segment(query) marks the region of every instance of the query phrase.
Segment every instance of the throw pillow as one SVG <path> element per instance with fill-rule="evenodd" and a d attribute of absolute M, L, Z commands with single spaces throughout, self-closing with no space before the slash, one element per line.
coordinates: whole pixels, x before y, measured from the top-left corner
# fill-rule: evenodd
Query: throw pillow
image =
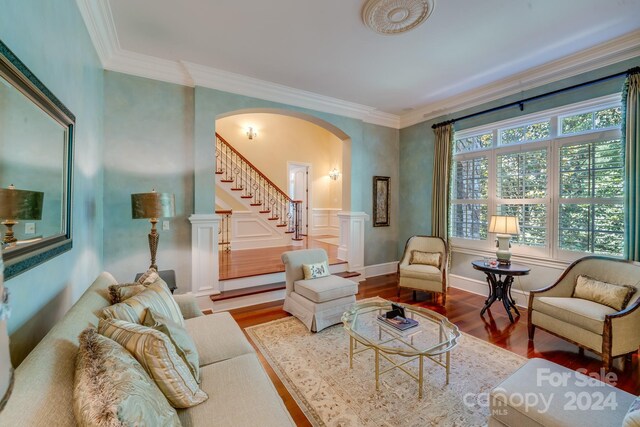
<path fill-rule="evenodd" d="M 639 395 L 630 406 L 626 415 L 623 421 L 623 427 L 640 427 L 640 397 Z"/>
<path fill-rule="evenodd" d="M 151 284 L 156 281 L 159 277 L 159 276 L 156 269 L 154 268 L 150 268 L 138 278 L 137 282 L 140 284 L 146 285 Z"/>
<path fill-rule="evenodd" d="M 146 286 L 145 286 L 136 282 L 134 283 L 130 283 L 110 285 L 108 289 L 111 302 L 111 304 L 116 304 L 124 301 L 129 298 L 133 297 L 146 289 Z"/>
<path fill-rule="evenodd" d="M 98 326 L 99 333 L 117 342 L 130 352 L 148 373 L 173 407 L 178 408 L 188 408 L 199 404 L 208 399 L 208 395 L 200 389 L 188 366 L 177 353 L 175 348 L 168 336 L 152 328 L 115 319 L 100 319 Z"/>
<path fill-rule="evenodd" d="M 579 275 L 576 280 L 576 284 L 572 297 L 585 299 L 608 306 L 619 311 L 625 308 L 636 290 L 635 286 L 614 284 L 600 281 L 584 275 Z"/>
<path fill-rule="evenodd" d="M 430 265 L 440 269 L 441 253 L 437 252 L 436 253 L 419 251 L 414 249 L 411 254 L 411 258 L 410 259 L 409 264 L 413 264 Z"/>
<path fill-rule="evenodd" d="M 160 390 L 130 353 L 117 343 L 96 333 L 96 329 L 88 328 L 79 335 L 79 345 L 75 371 L 75 384 L 73 394 L 73 408 L 78 426 L 101 426 L 148 425 L 177 426 L 181 425 L 176 412 L 170 405 Z"/>
<path fill-rule="evenodd" d="M 179 325 L 184 326 L 184 320 L 182 314 L 167 285 L 162 279 L 158 278 L 155 282 L 147 286 L 145 290 L 134 296 L 120 303 L 107 307 L 102 310 L 103 317 L 123 320 L 133 323 L 142 324 L 146 314 L 145 310 L 149 308 L 170 318 Z"/>
<path fill-rule="evenodd" d="M 199 356 L 194 342 L 186 330 L 169 318 L 161 314 L 156 312 L 152 309 L 147 309 L 143 324 L 163 333 L 168 336 L 175 347 L 177 353 L 187 365 L 196 381 L 200 384 L 200 379 Z"/>
<path fill-rule="evenodd" d="M 319 278 L 329 276 L 329 270 L 327 260 L 322 262 L 313 264 L 303 264 L 304 279 L 306 280 Z"/>

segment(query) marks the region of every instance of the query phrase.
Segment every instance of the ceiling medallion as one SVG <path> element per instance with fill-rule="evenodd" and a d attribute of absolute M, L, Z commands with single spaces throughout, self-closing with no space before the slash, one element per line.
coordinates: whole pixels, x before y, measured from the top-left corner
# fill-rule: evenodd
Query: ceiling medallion
<path fill-rule="evenodd" d="M 426 20 L 432 12 L 434 4 L 434 0 L 368 0 L 363 9 L 363 20 L 366 25 L 373 30 L 381 34 L 389 35 L 398 34 L 408 31 L 416 27 Z"/>

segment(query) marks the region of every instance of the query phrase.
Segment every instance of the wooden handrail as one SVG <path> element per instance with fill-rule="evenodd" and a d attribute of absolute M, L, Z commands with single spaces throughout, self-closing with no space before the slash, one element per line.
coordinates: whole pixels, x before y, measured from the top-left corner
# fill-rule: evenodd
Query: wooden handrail
<path fill-rule="evenodd" d="M 225 215 L 226 214 L 230 215 L 232 214 L 232 210 L 230 209 L 228 210 L 215 210 L 215 214 Z"/>
<path fill-rule="evenodd" d="M 216 138 L 220 140 L 223 143 L 243 161 L 248 165 L 261 177 L 287 200 L 292 203 L 299 203 L 302 201 L 294 200 L 290 197 L 275 184 L 255 166 L 247 159 L 222 137 L 216 132 Z"/>

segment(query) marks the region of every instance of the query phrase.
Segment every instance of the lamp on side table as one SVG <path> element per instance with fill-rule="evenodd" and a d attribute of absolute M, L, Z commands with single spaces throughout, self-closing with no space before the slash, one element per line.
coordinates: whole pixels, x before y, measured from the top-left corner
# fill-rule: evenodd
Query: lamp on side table
<path fill-rule="evenodd" d="M 510 240 L 513 235 L 518 235 L 520 231 L 517 217 L 511 216 L 504 216 L 492 215 L 490 221 L 488 233 L 497 233 L 496 237 L 498 241 L 498 249 L 496 252 L 496 256 L 499 263 L 503 265 L 510 265 L 511 263 Z"/>
<path fill-rule="evenodd" d="M 168 193 L 159 193 L 154 190 L 149 193 L 140 193 L 131 195 L 132 215 L 132 219 L 150 219 L 152 227 L 148 236 L 151 259 L 151 264 L 149 268 L 159 269 L 156 264 L 156 256 L 159 237 L 156 227 L 159 218 L 167 218 L 175 216 L 175 198 L 174 194 Z"/>

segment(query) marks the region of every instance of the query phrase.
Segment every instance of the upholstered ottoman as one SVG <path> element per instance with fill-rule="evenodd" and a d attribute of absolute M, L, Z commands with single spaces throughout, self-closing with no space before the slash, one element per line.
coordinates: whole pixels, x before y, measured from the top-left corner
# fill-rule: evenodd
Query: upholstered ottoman
<path fill-rule="evenodd" d="M 587 427 L 592 426 L 640 426 L 631 419 L 637 417 L 625 417 L 636 396 L 623 391 L 596 379 L 548 361 L 536 358 L 530 360 L 512 375 L 492 390 L 490 394 L 490 414 L 489 427 L 507 426 L 512 427 L 552 426 L 556 427 L 569 426 Z"/>

